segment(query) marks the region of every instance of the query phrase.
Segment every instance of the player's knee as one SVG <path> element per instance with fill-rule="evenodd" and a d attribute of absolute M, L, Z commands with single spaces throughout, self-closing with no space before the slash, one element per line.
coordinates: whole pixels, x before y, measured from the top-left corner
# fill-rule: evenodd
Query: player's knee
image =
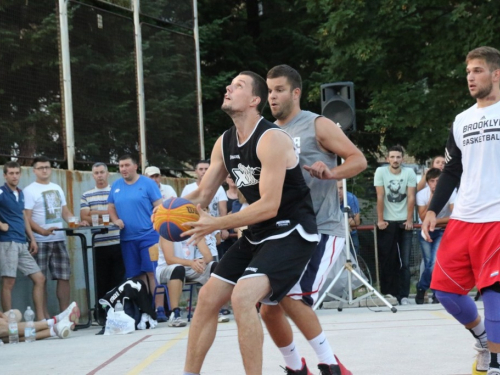
<path fill-rule="evenodd" d="M 495 285 L 482 289 L 482 296 L 484 304 L 485 326 L 488 336 L 488 340 L 494 343 L 500 343 L 500 284 L 495 284 Z"/>
<path fill-rule="evenodd" d="M 262 304 L 260 308 L 260 314 L 263 320 L 267 323 L 277 320 L 277 319 L 281 319 L 283 312 L 280 306 L 276 305 L 270 305 Z"/>
<path fill-rule="evenodd" d="M 3 284 L 3 289 L 8 290 L 12 290 L 15 284 L 16 279 L 12 277 L 4 277 L 2 278 Z"/>
<path fill-rule="evenodd" d="M 450 314 L 455 316 L 460 314 L 462 311 L 461 305 L 457 302 L 457 298 L 461 296 L 459 295 L 454 293 L 450 293 L 442 291 L 436 290 L 435 294 L 440 303 L 441 303 Z"/>
<path fill-rule="evenodd" d="M 45 276 L 40 272 L 38 272 L 32 275 L 31 276 L 33 283 L 38 286 L 43 286 L 46 280 Z"/>

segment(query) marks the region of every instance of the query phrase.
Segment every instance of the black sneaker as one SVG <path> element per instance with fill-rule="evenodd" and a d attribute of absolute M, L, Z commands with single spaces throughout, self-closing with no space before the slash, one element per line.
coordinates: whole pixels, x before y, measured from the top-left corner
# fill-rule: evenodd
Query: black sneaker
<path fill-rule="evenodd" d="M 320 371 L 321 375 L 352 375 L 352 372 L 347 369 L 344 365 L 343 366 L 337 357 L 336 355 L 335 358 L 337 360 L 338 364 L 329 364 L 331 365 L 325 364 L 320 364 L 319 363 L 318 368 Z"/>
<path fill-rule="evenodd" d="M 434 293 L 432 299 L 432 304 L 438 304 L 440 303 L 438 299 Z"/>
<path fill-rule="evenodd" d="M 416 304 L 424 304 L 425 290 L 417 289 L 417 293 L 415 299 Z"/>
<path fill-rule="evenodd" d="M 304 358 L 302 358 L 302 368 L 299 370 L 293 370 L 289 368 L 288 367 L 284 368 L 286 374 L 289 375 L 313 375 L 308 369 Z"/>

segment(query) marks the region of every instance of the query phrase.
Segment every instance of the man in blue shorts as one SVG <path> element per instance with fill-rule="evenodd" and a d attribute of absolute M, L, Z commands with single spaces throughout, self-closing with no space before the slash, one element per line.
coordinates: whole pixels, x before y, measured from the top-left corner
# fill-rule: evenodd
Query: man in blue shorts
<path fill-rule="evenodd" d="M 154 207 L 162 204 L 162 197 L 156 183 L 147 177 L 137 173 L 138 166 L 136 160 L 130 155 L 125 155 L 119 158 L 119 170 L 122 178 L 113 183 L 108 199 L 108 209 L 112 223 L 120 228 L 120 240 L 122 253 L 125 266 L 125 276 L 129 278 L 143 275 L 144 281 L 149 283 L 150 290 L 154 290 L 155 284 L 152 263 L 149 256 L 149 248 L 159 242 L 159 235 L 154 229 L 150 218 Z"/>

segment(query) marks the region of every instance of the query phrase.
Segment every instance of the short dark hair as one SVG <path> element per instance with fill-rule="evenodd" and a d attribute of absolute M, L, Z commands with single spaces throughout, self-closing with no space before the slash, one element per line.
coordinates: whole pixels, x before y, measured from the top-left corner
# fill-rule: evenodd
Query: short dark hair
<path fill-rule="evenodd" d="M 125 154 L 119 158 L 119 161 L 127 160 L 130 159 L 133 163 L 137 165 L 138 163 L 136 158 L 129 154 Z"/>
<path fill-rule="evenodd" d="M 34 167 L 37 163 L 42 162 L 51 162 L 50 159 L 45 156 L 42 155 L 42 156 L 37 157 L 33 159 L 32 166 Z"/>
<path fill-rule="evenodd" d="M 210 166 L 210 159 L 207 159 L 203 160 L 198 160 L 195 165 L 195 169 L 197 169 L 200 163 L 201 164 L 209 164 Z"/>
<path fill-rule="evenodd" d="M 16 168 L 21 169 L 21 167 L 19 163 L 14 161 L 9 161 L 4 164 L 3 169 L 4 174 L 7 174 L 8 170 L 8 169 L 12 169 Z"/>
<path fill-rule="evenodd" d="M 404 157 L 404 152 L 403 148 L 399 145 L 397 145 L 390 147 L 388 150 L 388 155 L 391 151 L 400 152 Z"/>
<path fill-rule="evenodd" d="M 285 77 L 291 86 L 292 90 L 298 88 L 302 91 L 302 80 L 300 75 L 295 69 L 285 64 L 281 64 L 283 65 L 278 65 L 272 68 L 267 74 L 267 78 L 270 79 Z"/>
<path fill-rule="evenodd" d="M 104 167 L 107 172 L 108 169 L 107 165 L 103 162 L 97 162 L 92 165 L 92 171 L 95 168 L 102 167 L 100 166 Z"/>
<path fill-rule="evenodd" d="M 268 89 L 266 81 L 259 75 L 251 71 L 243 71 L 238 74 L 241 75 L 245 75 L 251 77 L 253 81 L 252 88 L 253 86 L 252 93 L 253 95 L 257 96 L 261 99 L 259 105 L 257 106 L 257 110 L 260 115 L 263 111 L 267 103 Z"/>
<path fill-rule="evenodd" d="M 467 55 L 466 59 L 466 63 L 473 59 L 481 59 L 485 61 L 489 67 L 491 72 L 492 71 L 500 68 L 500 51 L 492 47 L 487 46 L 483 46 L 474 49 L 470 51 Z"/>
<path fill-rule="evenodd" d="M 426 182 L 427 182 L 432 179 L 438 178 L 442 172 L 441 171 L 439 168 L 431 168 L 427 171 L 426 176 Z"/>

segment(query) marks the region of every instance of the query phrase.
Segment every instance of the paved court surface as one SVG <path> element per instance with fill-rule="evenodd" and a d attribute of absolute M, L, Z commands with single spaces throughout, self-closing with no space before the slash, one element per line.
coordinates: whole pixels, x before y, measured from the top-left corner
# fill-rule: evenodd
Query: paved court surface
<path fill-rule="evenodd" d="M 469 332 L 462 328 L 438 305 L 398 306 L 398 313 L 390 313 L 387 308 L 344 308 L 342 312 L 335 310 L 319 310 L 318 314 L 324 329 L 338 357 L 356 375 L 470 375 L 475 353 L 472 348 L 473 340 Z M 5 345 L 0 347 L 0 375 L 19 374 L 153 374 L 182 375 L 189 327 L 172 328 L 163 323 L 153 330 L 139 331 L 123 336 L 94 336 L 98 331 L 98 326 L 76 331 L 67 340 L 49 339 L 29 344 Z M 228 323 L 220 324 L 216 340 L 207 358 L 202 374 L 244 374 L 237 342 L 236 324 L 233 319 Z M 283 374 L 282 361 L 279 353 L 265 331 L 263 374 Z M 298 346 L 313 372 L 317 375 L 315 354 L 294 326 Z M 483 314 L 482 302 L 478 302 L 479 312 Z"/>

